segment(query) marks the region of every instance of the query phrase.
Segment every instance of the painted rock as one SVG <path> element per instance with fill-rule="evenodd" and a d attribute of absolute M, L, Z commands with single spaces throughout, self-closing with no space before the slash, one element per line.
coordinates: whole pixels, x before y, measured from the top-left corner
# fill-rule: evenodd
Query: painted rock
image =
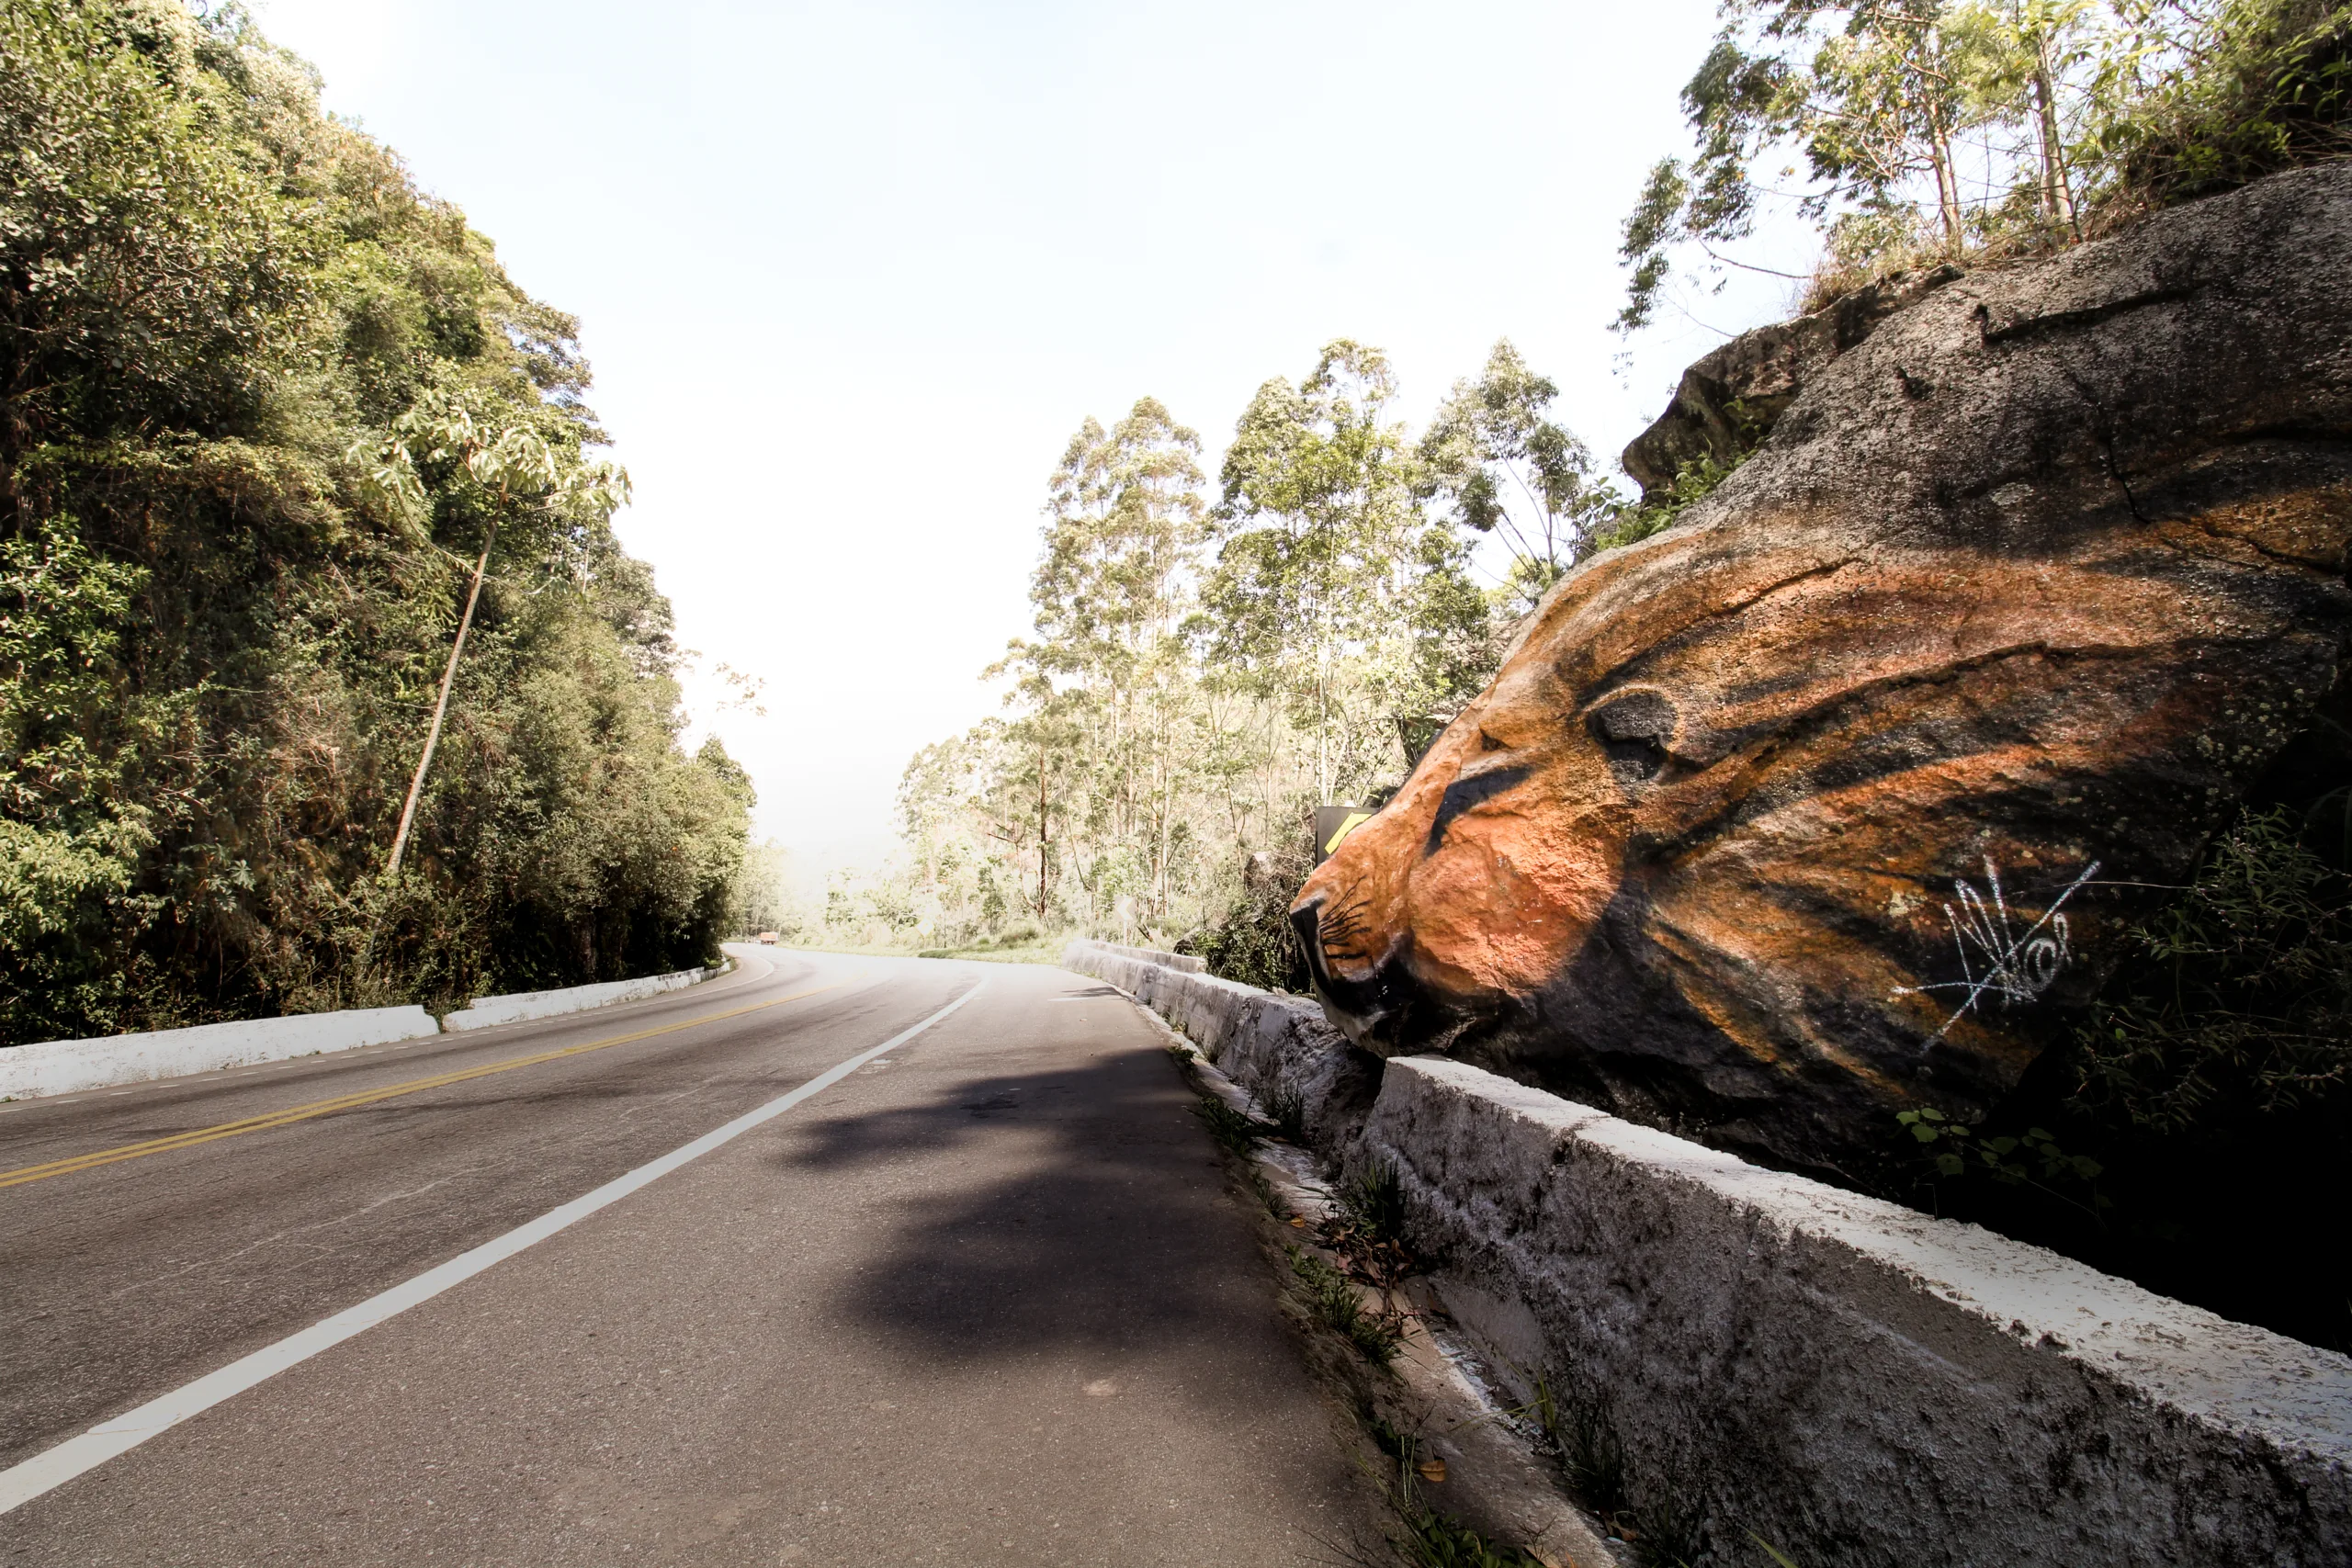
<path fill-rule="evenodd" d="M 1385 1055 L 1439 1051 L 1788 1168 L 1850 1179 L 1887 1145 L 1901 1108 L 1986 1109 L 2070 1029 L 2116 956 L 2116 929 L 2180 882 L 2255 776 L 2330 694 L 2352 629 L 2352 164 L 2286 174 L 2044 262 L 1954 280 L 1893 315 L 1812 378 L 1751 460 L 1670 531 L 1585 563 L 1532 616 L 1492 684 L 1453 722 L 1393 801 L 1313 875 L 1292 910 L 1327 1011 L 1358 1043 Z"/>

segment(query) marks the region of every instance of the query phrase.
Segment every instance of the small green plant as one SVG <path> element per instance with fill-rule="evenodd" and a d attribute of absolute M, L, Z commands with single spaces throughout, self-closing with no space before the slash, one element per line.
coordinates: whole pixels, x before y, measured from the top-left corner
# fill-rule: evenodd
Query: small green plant
<path fill-rule="evenodd" d="M 1800 1568 L 1794 1560 L 1751 1529 L 1745 1532 L 1755 1544 L 1764 1551 L 1779 1568 Z"/>
<path fill-rule="evenodd" d="M 1274 1089 L 1267 1098 L 1267 1108 L 1277 1134 L 1285 1141 L 1302 1148 L 1308 1146 L 1308 1134 L 1306 1121 L 1306 1103 L 1303 1095 L 1291 1088 L 1282 1087 Z"/>
<path fill-rule="evenodd" d="M 1423 1506 L 1398 1509 L 1405 1531 L 1398 1543 L 1406 1561 L 1419 1568 L 1541 1568 L 1540 1561 L 1521 1549 L 1493 1544 L 1472 1529 Z"/>
<path fill-rule="evenodd" d="M 1349 1272 L 1360 1280 L 1386 1292 L 1419 1269 L 1419 1262 L 1404 1241 L 1406 1210 L 1400 1179 L 1393 1167 L 1378 1162 L 1363 1168 L 1339 1189 L 1339 1207 L 1322 1223 L 1318 1238 L 1340 1257 Z"/>
<path fill-rule="evenodd" d="M 1645 539 L 1676 523 L 1682 512 L 1712 493 L 1745 461 L 1748 452 L 1745 450 L 1727 462 L 1707 454 L 1683 464 L 1665 487 L 1638 503 L 1623 507 L 1607 525 L 1594 531 L 1580 547 L 1583 558 Z"/>
<path fill-rule="evenodd" d="M 2229 1116 L 2271 1116 L 2337 1092 L 2352 1080 L 2352 880 L 2327 857 L 2352 831 L 2342 792 L 2329 792 L 2300 818 L 2285 807 L 2249 813 L 2214 840 L 2181 898 L 2123 937 L 2126 963 L 2077 1040 L 2083 1077 L 2077 1101 L 2121 1111 L 2137 1128 L 2176 1135 Z"/>
<path fill-rule="evenodd" d="M 2110 1205 L 2093 1185 L 2105 1168 L 2095 1158 L 2066 1153 L 2046 1129 L 2034 1125 L 2020 1135 L 1984 1136 L 1981 1131 L 1930 1106 L 1898 1113 L 1897 1122 L 1927 1150 L 1936 1171 L 1947 1179 L 1979 1173 L 2005 1185 L 2031 1187 L 2094 1213 Z M 2087 1188 L 2087 1204 L 2056 1189 L 2053 1182 Z"/>
<path fill-rule="evenodd" d="M 1564 1476 L 1574 1494 L 1589 1507 L 1606 1517 L 1623 1511 L 1627 1506 L 1623 1454 L 1607 1403 L 1602 1398 L 1558 1400 L 1544 1380 L 1538 1378 L 1532 1412 L 1559 1458 Z"/>
<path fill-rule="evenodd" d="M 1252 1153 L 1257 1143 L 1272 1130 L 1269 1125 L 1236 1110 L 1220 1099 L 1211 1095 L 1203 1095 L 1193 1108 L 1193 1113 L 1200 1118 L 1220 1147 L 1238 1157 L 1246 1157 Z"/>
<path fill-rule="evenodd" d="M 1662 1496 L 1615 1519 L 1619 1533 L 1632 1545 L 1641 1568 L 1692 1568 L 1704 1553 L 1695 1524 L 1683 1515 L 1669 1496 Z"/>
<path fill-rule="evenodd" d="M 1404 1327 L 1402 1314 L 1391 1309 L 1368 1308 L 1351 1276 L 1309 1252 L 1294 1247 L 1290 1255 L 1293 1270 L 1302 1283 L 1305 1303 L 1312 1319 L 1349 1342 L 1372 1364 L 1385 1368 L 1393 1360 L 1401 1344 Z"/>
<path fill-rule="evenodd" d="M 1378 1242 L 1401 1243 L 1405 1238 L 1406 1209 L 1400 1177 L 1393 1166 L 1384 1161 L 1374 1161 L 1359 1171 L 1341 1190 L 1341 1201 L 1349 1214 L 1370 1237 Z"/>

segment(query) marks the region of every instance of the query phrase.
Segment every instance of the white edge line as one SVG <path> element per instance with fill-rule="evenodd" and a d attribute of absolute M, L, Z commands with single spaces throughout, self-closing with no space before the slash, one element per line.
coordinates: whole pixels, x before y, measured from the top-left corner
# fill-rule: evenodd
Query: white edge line
<path fill-rule="evenodd" d="M 125 1413 L 0 1472 L 0 1514 L 5 1514 L 164 1432 L 169 1428 L 480 1274 L 816 1096 L 874 1058 L 912 1039 L 956 1011 L 986 987 L 986 977 L 948 1005 L 884 1043 L 859 1053 L 793 1089 L 685 1145 L 457 1258 L 130 1411 Z"/>

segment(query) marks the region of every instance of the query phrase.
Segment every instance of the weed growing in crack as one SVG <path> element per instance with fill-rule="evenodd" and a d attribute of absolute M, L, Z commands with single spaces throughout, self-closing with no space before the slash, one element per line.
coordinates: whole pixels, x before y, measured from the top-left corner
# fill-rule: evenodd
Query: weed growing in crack
<path fill-rule="evenodd" d="M 1516 1548 L 1498 1547 L 1468 1528 L 1438 1514 L 1420 1496 L 1419 1480 L 1443 1480 L 1442 1460 L 1421 1461 L 1419 1435 L 1396 1430 L 1387 1420 L 1363 1408 L 1357 1415 L 1363 1433 L 1396 1466 L 1393 1475 L 1379 1478 L 1382 1493 L 1401 1528 L 1387 1542 L 1394 1555 L 1358 1548 L 1344 1552 L 1342 1560 L 1357 1568 L 1394 1568 L 1398 1558 L 1414 1568 L 1541 1568 L 1541 1561 Z"/>
<path fill-rule="evenodd" d="M 1611 1519 L 1618 1534 L 1631 1544 L 1641 1568 L 1690 1568 L 1702 1557 L 1703 1549 L 1695 1522 L 1682 1515 L 1670 1497 L 1663 1497 Z"/>
<path fill-rule="evenodd" d="M 1290 1144 L 1302 1148 L 1308 1147 L 1308 1134 L 1306 1123 L 1306 1103 L 1302 1093 L 1288 1088 L 1277 1088 L 1268 1096 L 1266 1103 L 1276 1134 Z"/>
<path fill-rule="evenodd" d="M 1311 1253 L 1293 1247 L 1290 1254 L 1292 1269 L 1303 1285 L 1305 1303 L 1313 1320 L 1348 1341 L 1371 1363 L 1384 1369 L 1393 1360 L 1401 1344 L 1404 1327 L 1402 1314 L 1391 1309 L 1372 1309 L 1366 1307 L 1355 1281 L 1346 1273 Z"/>
<path fill-rule="evenodd" d="M 1220 1099 L 1204 1093 L 1193 1107 L 1193 1113 L 1201 1119 L 1216 1143 L 1235 1156 L 1247 1159 L 1269 1129 L 1267 1125 L 1234 1109 Z"/>
<path fill-rule="evenodd" d="M 1542 1430 L 1554 1448 L 1571 1490 L 1586 1506 L 1607 1519 L 1627 1508 L 1623 1453 L 1606 1399 L 1558 1399 L 1544 1380 L 1538 1377 L 1532 1411 Z"/>
<path fill-rule="evenodd" d="M 1425 1506 L 1399 1511 L 1405 1532 L 1397 1543 L 1406 1561 L 1419 1568 L 1541 1568 L 1540 1561 L 1519 1548 L 1497 1546 L 1466 1527 L 1445 1517 Z"/>
<path fill-rule="evenodd" d="M 1400 1178 L 1393 1166 L 1376 1160 L 1359 1171 L 1340 1194 L 1344 1207 L 1363 1232 L 1376 1242 L 1403 1244 L 1405 1233 L 1406 1214 Z"/>
<path fill-rule="evenodd" d="M 1340 1206 L 1323 1222 L 1318 1237 L 1340 1257 L 1347 1270 L 1356 1278 L 1386 1292 L 1419 1269 L 1419 1261 L 1403 1241 L 1404 1210 L 1401 1186 L 1393 1167 L 1376 1163 L 1340 1188 Z"/>

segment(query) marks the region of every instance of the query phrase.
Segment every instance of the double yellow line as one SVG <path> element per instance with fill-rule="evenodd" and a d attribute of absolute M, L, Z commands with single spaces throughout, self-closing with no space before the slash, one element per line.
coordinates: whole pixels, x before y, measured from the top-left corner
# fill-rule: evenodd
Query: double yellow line
<path fill-rule="evenodd" d="M 333 1098 L 218 1125 L 0 1173 L 1 1189 L 286 1125 L 394 1098 L 605 1049 L 752 1013 L 848 985 L 845 979 L 752 1005 L 569 1047 Z"/>

